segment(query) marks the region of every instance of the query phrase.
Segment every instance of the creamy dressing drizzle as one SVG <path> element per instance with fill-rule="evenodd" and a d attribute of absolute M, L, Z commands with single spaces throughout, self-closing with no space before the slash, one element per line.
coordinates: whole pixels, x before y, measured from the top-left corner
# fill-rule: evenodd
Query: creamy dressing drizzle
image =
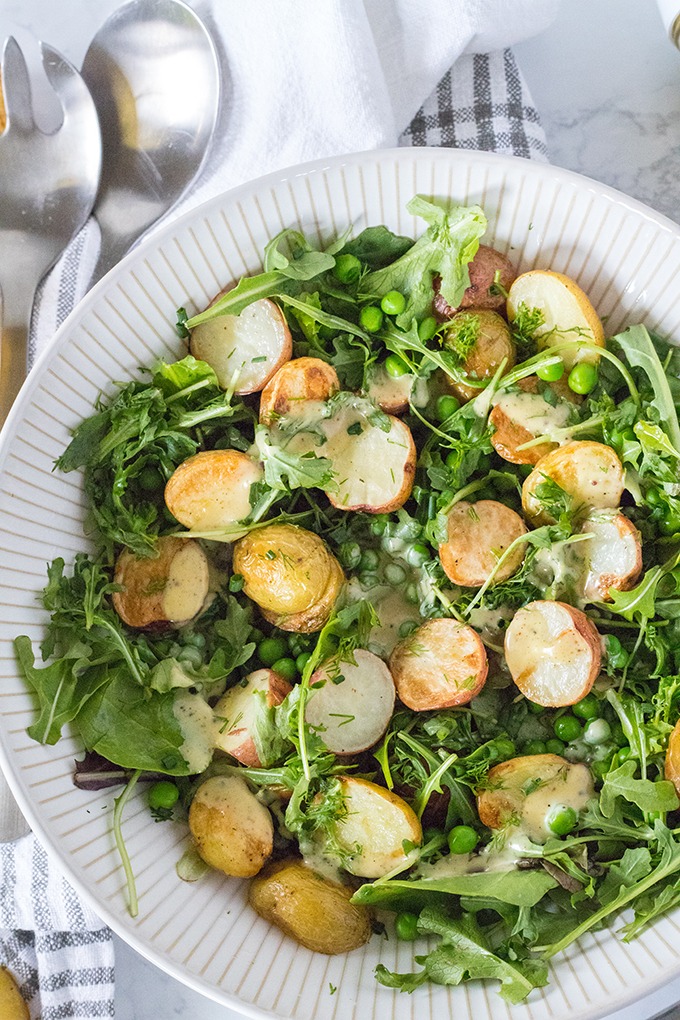
<path fill-rule="evenodd" d="M 210 763 L 218 734 L 218 726 L 210 707 L 201 695 L 191 693 L 186 690 L 176 693 L 173 705 L 173 713 L 182 730 L 184 741 L 179 750 L 187 763 L 190 773 L 195 774 L 204 771 Z"/>
<path fill-rule="evenodd" d="M 560 441 L 560 430 L 566 426 L 570 415 L 570 407 L 565 403 L 559 403 L 554 406 L 546 402 L 540 394 L 523 392 L 509 393 L 501 392 L 491 401 L 495 406 L 499 406 L 510 420 L 523 427 L 536 436 L 546 436 L 555 441 Z"/>

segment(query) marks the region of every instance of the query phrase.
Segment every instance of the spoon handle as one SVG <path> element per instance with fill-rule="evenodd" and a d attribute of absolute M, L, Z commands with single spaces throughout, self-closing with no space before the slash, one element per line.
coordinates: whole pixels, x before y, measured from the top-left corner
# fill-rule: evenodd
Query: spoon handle
<path fill-rule="evenodd" d="M 86 289 L 88 290 L 122 259 L 139 235 L 139 231 L 134 231 L 129 234 L 124 234 L 118 231 L 113 230 L 100 218 L 95 215 L 100 231 L 100 245 L 98 257 Z"/>

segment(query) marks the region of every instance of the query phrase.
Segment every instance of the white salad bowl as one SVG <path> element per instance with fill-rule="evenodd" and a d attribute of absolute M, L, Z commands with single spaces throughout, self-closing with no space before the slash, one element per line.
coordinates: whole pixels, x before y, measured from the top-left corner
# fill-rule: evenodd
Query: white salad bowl
<path fill-rule="evenodd" d="M 263 244 L 284 227 L 295 226 L 323 244 L 348 229 L 383 223 L 399 233 L 416 236 L 424 226 L 405 211 L 406 202 L 418 192 L 482 205 L 490 223 L 484 241 L 507 252 L 520 268 L 549 267 L 574 277 L 588 293 L 611 333 L 637 321 L 680 343 L 680 226 L 603 185 L 553 167 L 479 152 L 418 148 L 366 153 L 317 162 L 264 178 L 220 196 L 158 231 L 108 275 L 73 311 L 31 374 L 4 428 L 0 445 L 0 760 L 19 803 L 38 836 L 60 862 L 71 883 L 122 938 L 162 969 L 218 1001 L 252 1017 L 421 1020 L 425 1017 L 528 1020 L 597 1018 L 642 998 L 680 974 L 680 910 L 661 918 L 629 945 L 607 930 L 588 935 L 552 963 L 550 985 L 533 992 L 526 1003 L 510 1008 L 495 992 L 493 983 L 471 982 L 455 989 L 429 985 L 408 995 L 379 986 L 372 973 L 378 961 L 399 971 L 412 970 L 413 945 L 375 936 L 367 946 L 345 956 L 315 956 L 257 916 L 246 903 L 246 883 L 212 874 L 193 884 L 180 881 L 174 868 L 189 839 L 183 825 L 155 824 L 141 796 L 127 806 L 123 830 L 140 892 L 138 917 L 127 913 L 124 878 L 111 833 L 113 792 L 89 793 L 74 788 L 71 769 L 82 748 L 68 735 L 52 748 L 35 743 L 25 732 L 35 710 L 15 664 L 12 640 L 23 632 L 39 643 L 46 617 L 35 597 L 46 581 L 45 565 L 59 555 L 68 561 L 87 546 L 82 531 L 84 504 L 79 477 L 52 470 L 54 461 L 65 448 L 72 428 L 91 412 L 95 398 L 161 356 L 174 361 L 184 349 L 174 330 L 176 308 L 199 311 L 228 282 L 260 269 Z"/>

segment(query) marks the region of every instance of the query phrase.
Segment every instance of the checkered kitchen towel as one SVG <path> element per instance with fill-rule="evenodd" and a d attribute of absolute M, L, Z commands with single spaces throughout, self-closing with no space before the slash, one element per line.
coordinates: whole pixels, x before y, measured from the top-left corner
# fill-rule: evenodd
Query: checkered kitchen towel
<path fill-rule="evenodd" d="M 32 1020 L 63 1020 L 114 1016 L 113 953 L 110 933 L 81 902 L 32 835 L 11 844 L 0 844 L 0 958 L 15 975 L 30 1006 Z M 486 150 L 543 160 L 547 159 L 545 140 L 537 113 L 509 48 L 486 54 L 463 55 L 445 76 L 399 138 L 401 145 L 446 146 Z M 43 285 L 33 325 L 33 346 L 40 351 L 83 294 L 97 253 L 92 241 L 93 226 L 86 227 Z M 194 204 L 210 195 L 199 188 L 183 205 Z"/>

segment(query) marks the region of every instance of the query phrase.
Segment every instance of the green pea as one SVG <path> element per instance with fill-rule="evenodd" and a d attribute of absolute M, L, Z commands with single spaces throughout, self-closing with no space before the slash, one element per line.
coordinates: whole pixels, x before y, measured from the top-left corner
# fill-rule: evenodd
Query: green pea
<path fill-rule="evenodd" d="M 175 805 L 179 797 L 179 791 L 177 786 L 173 783 L 167 780 L 163 780 L 153 784 L 148 791 L 148 801 L 149 805 L 152 810 L 169 810 Z"/>
<path fill-rule="evenodd" d="M 597 718 L 589 721 L 586 726 L 583 735 L 583 739 L 590 745 L 595 746 L 606 743 L 610 739 L 611 733 L 611 728 L 608 722 L 604 719 Z"/>
<path fill-rule="evenodd" d="M 410 370 L 408 365 L 399 355 L 391 354 L 386 358 L 385 365 L 386 374 L 391 378 L 396 379 L 400 378 L 409 373 Z"/>
<path fill-rule="evenodd" d="M 582 728 L 581 724 L 577 718 L 570 714 L 565 714 L 556 719 L 553 727 L 555 736 L 567 743 L 569 743 L 579 738 L 582 733 Z"/>
<path fill-rule="evenodd" d="M 596 779 L 601 780 L 606 776 L 610 769 L 611 765 L 610 759 L 604 759 L 593 761 L 590 766 L 592 773 Z"/>
<path fill-rule="evenodd" d="M 367 549 L 361 554 L 359 564 L 361 571 L 374 571 L 378 568 L 380 561 L 379 553 L 375 550 L 371 549 Z"/>
<path fill-rule="evenodd" d="M 347 542 L 340 546 L 338 553 L 341 564 L 348 569 L 353 569 L 358 566 L 362 558 L 362 551 L 360 545 L 356 542 Z"/>
<path fill-rule="evenodd" d="M 348 284 L 356 282 L 360 278 L 362 268 L 361 263 L 354 255 L 347 253 L 336 256 L 335 264 L 333 272 L 338 281 L 344 284 Z"/>
<path fill-rule="evenodd" d="M 546 751 L 551 754 L 562 755 L 567 747 L 563 741 L 555 738 L 546 741 Z"/>
<path fill-rule="evenodd" d="M 400 586 L 406 579 L 406 570 L 398 564 L 394 563 L 388 563 L 384 570 L 384 576 L 387 583 L 394 586 Z"/>
<path fill-rule="evenodd" d="M 460 465 L 460 456 L 456 450 L 451 450 L 451 452 L 446 456 L 445 461 L 445 465 L 452 470 L 456 470 Z"/>
<path fill-rule="evenodd" d="M 288 649 L 287 643 L 284 638 L 272 637 L 263 639 L 258 648 L 258 655 L 264 666 L 272 667 L 275 661 L 286 656 Z"/>
<path fill-rule="evenodd" d="M 536 369 L 536 374 L 541 380 L 549 382 L 557 381 L 562 378 L 564 371 L 564 362 L 559 362 L 554 364 L 548 364 L 540 366 Z"/>
<path fill-rule="evenodd" d="M 405 557 L 410 566 L 416 567 L 420 567 L 430 559 L 430 551 L 426 546 L 420 543 L 414 543 L 406 552 Z"/>
<path fill-rule="evenodd" d="M 531 714 L 539 715 L 545 711 L 545 707 L 534 702 L 527 700 L 527 704 L 528 710 Z"/>
<path fill-rule="evenodd" d="M 373 536 L 379 537 L 383 535 L 388 525 L 388 519 L 387 515 L 377 515 L 371 522 L 370 527 L 370 531 Z"/>
<path fill-rule="evenodd" d="M 444 421 L 457 411 L 460 407 L 460 403 L 457 398 L 449 394 L 444 394 L 437 399 L 436 406 L 436 416 L 440 423 Z"/>
<path fill-rule="evenodd" d="M 160 471 L 156 467 L 148 466 L 143 468 L 136 479 L 140 489 L 145 492 L 151 492 L 161 490 L 165 487 L 165 480 Z"/>
<path fill-rule="evenodd" d="M 421 600 L 420 594 L 418 590 L 418 586 L 414 583 L 407 585 L 405 592 L 405 598 L 408 603 L 414 605 L 419 604 Z"/>
<path fill-rule="evenodd" d="M 477 846 L 479 837 L 476 831 L 471 826 L 465 825 L 457 825 L 452 828 L 448 834 L 447 840 L 451 854 L 467 854 L 472 852 Z"/>
<path fill-rule="evenodd" d="M 626 746 L 619 749 L 616 755 L 617 764 L 622 764 L 631 757 L 632 753 L 630 746 Z"/>
<path fill-rule="evenodd" d="M 390 529 L 391 534 L 395 537 L 404 540 L 412 540 L 421 536 L 423 529 L 421 524 L 417 521 L 412 519 L 406 519 L 401 521 Z"/>
<path fill-rule="evenodd" d="M 381 329 L 383 321 L 383 313 L 379 307 L 372 305 L 362 307 L 360 314 L 360 324 L 363 329 L 371 333 L 376 333 Z"/>
<path fill-rule="evenodd" d="M 557 835 L 567 835 L 572 832 L 576 826 L 578 819 L 577 813 L 572 807 L 566 806 L 561 806 L 553 809 L 547 819 L 550 830 Z"/>
<path fill-rule="evenodd" d="M 295 665 L 298 673 L 302 674 L 304 669 L 311 657 L 311 652 L 302 652 L 296 657 L 295 661 Z"/>
<path fill-rule="evenodd" d="M 671 536 L 680 533 L 680 515 L 669 507 L 664 513 L 658 522 L 659 529 L 664 536 Z"/>
<path fill-rule="evenodd" d="M 418 934 L 418 916 L 412 913 L 402 912 L 396 915 L 394 920 L 395 932 L 398 939 L 404 941 L 414 941 Z"/>
<path fill-rule="evenodd" d="M 272 664 L 271 669 L 289 683 L 294 680 L 298 673 L 297 667 L 295 659 L 288 657 L 281 657 Z"/>
<path fill-rule="evenodd" d="M 514 742 L 505 738 L 496 738 L 491 745 L 495 753 L 494 756 L 497 760 L 507 760 L 511 758 L 515 755 L 516 750 Z"/>
<path fill-rule="evenodd" d="M 574 392 L 581 395 L 585 395 L 591 392 L 595 387 L 598 381 L 598 370 L 595 366 L 587 362 L 578 362 L 571 370 L 568 377 L 568 384 L 570 389 Z"/>
<path fill-rule="evenodd" d="M 538 755 L 545 754 L 547 750 L 547 746 L 546 743 L 540 740 L 535 739 L 527 742 L 524 748 L 524 753 L 527 755 Z"/>
<path fill-rule="evenodd" d="M 370 589 L 380 585 L 380 579 L 377 574 L 369 571 L 360 573 L 358 580 L 363 589 Z"/>
<path fill-rule="evenodd" d="M 600 714 L 600 704 L 598 698 L 591 693 L 584 697 L 581 701 L 572 706 L 572 711 L 574 715 L 583 720 L 592 720 L 597 718 Z"/>
<path fill-rule="evenodd" d="M 391 290 L 382 297 L 380 306 L 382 311 L 386 314 L 396 316 L 401 314 L 406 309 L 406 298 L 402 293 L 396 290 Z"/>
<path fill-rule="evenodd" d="M 433 338 L 439 327 L 437 320 L 433 316 L 429 316 L 422 320 L 418 327 L 418 336 L 420 340 L 425 341 Z"/>

